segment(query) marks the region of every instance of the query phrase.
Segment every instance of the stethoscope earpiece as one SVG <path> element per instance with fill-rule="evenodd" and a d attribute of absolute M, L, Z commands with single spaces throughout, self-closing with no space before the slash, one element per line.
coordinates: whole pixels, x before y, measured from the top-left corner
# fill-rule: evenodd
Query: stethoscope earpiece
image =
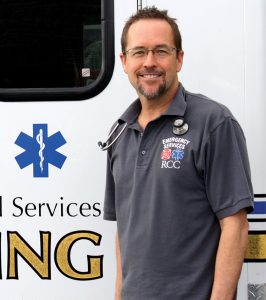
<path fill-rule="evenodd" d="M 99 140 L 98 145 L 102 150 L 105 146 L 106 148 L 106 143 L 104 143 L 100 141 Z"/>

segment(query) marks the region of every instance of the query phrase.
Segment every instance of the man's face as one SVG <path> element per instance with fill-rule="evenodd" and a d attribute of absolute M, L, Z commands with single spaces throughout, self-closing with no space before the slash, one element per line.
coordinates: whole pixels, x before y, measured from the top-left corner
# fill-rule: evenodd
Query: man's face
<path fill-rule="evenodd" d="M 169 56 L 161 57 L 149 50 L 148 54 L 141 57 L 132 57 L 129 51 L 126 55 L 120 54 L 121 59 L 125 73 L 127 73 L 131 83 L 136 90 L 138 94 L 143 96 L 149 100 L 157 99 L 166 94 L 176 89 L 178 84 L 177 72 L 179 72 L 182 66 L 183 57 L 183 53 L 181 50 L 178 55 L 174 49 Z M 141 20 L 132 24 L 128 31 L 126 51 L 130 49 L 141 48 L 155 49 L 157 47 L 166 46 L 170 49 L 175 48 L 171 26 L 165 20 L 150 19 L 148 20 Z"/>

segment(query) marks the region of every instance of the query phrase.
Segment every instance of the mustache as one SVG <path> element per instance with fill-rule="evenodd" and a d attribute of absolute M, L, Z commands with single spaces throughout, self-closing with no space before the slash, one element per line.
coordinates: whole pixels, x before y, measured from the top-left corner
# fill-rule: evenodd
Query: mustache
<path fill-rule="evenodd" d="M 139 76 L 148 75 L 160 75 L 164 74 L 164 72 L 160 70 L 152 68 L 149 69 L 141 70 L 137 72 L 138 77 Z"/>

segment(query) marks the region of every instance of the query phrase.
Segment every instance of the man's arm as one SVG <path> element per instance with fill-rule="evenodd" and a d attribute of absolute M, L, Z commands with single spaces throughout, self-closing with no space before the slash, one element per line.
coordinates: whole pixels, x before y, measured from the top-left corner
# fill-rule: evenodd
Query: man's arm
<path fill-rule="evenodd" d="M 118 234 L 116 236 L 116 250 L 117 266 L 116 283 L 116 289 L 115 296 L 115 300 L 121 300 L 121 296 L 122 278 L 122 272 L 121 261 L 120 248 Z"/>
<path fill-rule="evenodd" d="M 243 209 L 234 215 L 220 219 L 221 235 L 216 258 L 214 282 L 211 296 L 211 300 L 232 300 L 236 290 L 242 267 L 248 239 L 248 231 L 249 225 L 246 216 L 246 211 Z"/>

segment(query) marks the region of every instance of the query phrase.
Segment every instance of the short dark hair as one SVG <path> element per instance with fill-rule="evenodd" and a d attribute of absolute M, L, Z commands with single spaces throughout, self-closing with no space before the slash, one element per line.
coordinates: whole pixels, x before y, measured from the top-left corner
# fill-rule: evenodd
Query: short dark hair
<path fill-rule="evenodd" d="M 170 25 L 172 29 L 175 46 L 178 50 L 182 50 L 182 40 L 180 32 L 175 18 L 172 18 L 168 16 L 168 11 L 166 10 L 160 10 L 158 9 L 154 6 L 150 7 L 146 7 L 140 10 L 135 14 L 130 17 L 127 21 L 123 29 L 121 39 L 121 44 L 122 52 L 126 51 L 127 39 L 128 31 L 131 25 L 136 22 L 143 19 L 155 19 L 164 20 Z"/>

